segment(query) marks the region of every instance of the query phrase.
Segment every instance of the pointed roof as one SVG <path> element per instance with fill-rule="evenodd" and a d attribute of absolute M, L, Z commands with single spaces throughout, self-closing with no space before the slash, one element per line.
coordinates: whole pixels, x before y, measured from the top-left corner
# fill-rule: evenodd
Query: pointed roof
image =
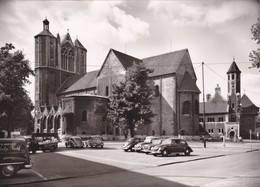
<path fill-rule="evenodd" d="M 141 62 L 141 60 L 137 58 L 126 54 L 118 51 L 114 49 L 111 48 L 108 53 L 97 75 L 97 77 L 98 77 L 104 66 L 107 59 L 112 52 L 113 52 L 119 61 L 126 70 L 127 68 L 132 66 L 134 62 L 138 62 L 137 63 Z"/>
<path fill-rule="evenodd" d="M 251 106 L 255 106 L 253 102 L 249 99 L 247 95 L 244 94 L 241 99 L 241 104 L 242 108 L 248 107 Z"/>
<path fill-rule="evenodd" d="M 241 72 L 238 67 L 236 63 L 234 62 L 236 61 L 233 61 L 227 73 L 227 74 L 232 73 L 241 73 Z"/>
<path fill-rule="evenodd" d="M 185 72 L 184 76 L 180 85 L 178 89 L 178 91 L 195 92 L 201 93 L 200 92 L 200 91 L 196 84 L 196 80 L 192 79 L 189 73 L 187 72 Z"/>
<path fill-rule="evenodd" d="M 76 47 L 81 48 L 86 50 L 86 49 L 77 38 L 75 41 L 76 42 L 74 42 Z"/>
<path fill-rule="evenodd" d="M 73 47 L 74 45 L 70 36 L 69 32 L 68 31 L 66 35 L 62 37 L 61 44 L 63 44 L 67 42 L 69 42 Z"/>
<path fill-rule="evenodd" d="M 180 50 L 164 54 L 156 56 L 146 58 L 142 59 L 144 63 L 145 63 L 147 68 L 152 69 L 154 69 L 153 73 L 150 74 L 151 78 L 153 76 L 163 75 L 165 74 L 176 73 L 178 68 L 184 57 L 184 56 L 188 54 L 188 49 L 182 49 L 184 50 Z"/>
<path fill-rule="evenodd" d="M 39 36 L 49 36 L 55 38 L 57 38 L 48 30 L 44 30 L 35 36 L 33 37 L 37 38 Z"/>
<path fill-rule="evenodd" d="M 115 50 L 113 49 L 110 50 L 113 51 L 116 56 L 121 63 L 124 67 L 126 70 L 129 66 L 130 68 L 133 64 L 133 62 L 141 62 L 141 60 L 137 58 L 126 54 Z"/>

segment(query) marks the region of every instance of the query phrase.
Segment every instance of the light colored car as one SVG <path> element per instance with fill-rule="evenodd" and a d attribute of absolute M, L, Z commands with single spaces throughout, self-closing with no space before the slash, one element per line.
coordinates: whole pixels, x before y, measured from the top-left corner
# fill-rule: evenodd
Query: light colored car
<path fill-rule="evenodd" d="M 141 151 L 147 154 L 151 153 L 151 149 L 156 146 L 161 144 L 165 138 L 156 138 L 154 139 L 153 139 L 151 143 L 147 144 L 144 144 L 142 150 Z"/>
<path fill-rule="evenodd" d="M 66 142 L 65 140 L 65 145 L 66 147 L 79 148 L 83 148 L 84 144 L 81 138 L 82 137 L 77 136 L 74 136 L 70 137 Z"/>
<path fill-rule="evenodd" d="M 152 136 L 147 136 L 144 141 L 137 144 L 133 147 L 133 150 L 137 152 L 139 152 L 144 148 L 142 147 L 146 144 L 150 144 L 151 143 L 153 139 L 158 139 L 158 137 Z"/>

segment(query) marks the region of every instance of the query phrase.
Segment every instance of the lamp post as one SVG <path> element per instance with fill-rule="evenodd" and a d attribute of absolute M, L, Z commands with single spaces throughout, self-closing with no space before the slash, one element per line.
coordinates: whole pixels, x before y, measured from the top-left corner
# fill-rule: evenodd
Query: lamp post
<path fill-rule="evenodd" d="M 203 141 L 204 143 L 204 148 L 206 148 L 206 142 L 205 138 L 206 134 L 205 123 L 205 100 L 204 85 L 204 62 L 202 62 L 202 76 L 203 90 L 203 127 L 204 131 L 203 129 L 204 135 Z"/>

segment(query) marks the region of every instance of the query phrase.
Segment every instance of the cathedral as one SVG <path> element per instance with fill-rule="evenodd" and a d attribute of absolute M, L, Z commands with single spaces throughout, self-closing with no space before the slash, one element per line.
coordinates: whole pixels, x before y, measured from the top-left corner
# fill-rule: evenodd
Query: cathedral
<path fill-rule="evenodd" d="M 152 103 L 152 110 L 156 114 L 152 121 L 152 123 L 137 129 L 135 134 L 140 135 L 177 135 L 181 133 L 183 135 L 195 135 L 199 133 L 199 97 L 200 91 L 195 83 L 197 79 L 195 73 L 188 50 L 186 49 L 141 59 L 132 56 L 113 49 L 109 50 L 101 68 L 96 71 L 87 72 L 87 50 L 78 39 L 73 42 L 70 36 L 69 31 L 62 39 L 58 33 L 56 37 L 49 31 L 49 22 L 46 18 L 43 22 L 43 30 L 35 36 L 35 125 L 35 132 L 57 132 L 61 137 L 67 135 L 98 135 L 114 137 L 123 136 L 122 129 L 114 127 L 106 121 L 107 108 L 107 104 L 112 93 L 112 88 L 114 84 L 118 84 L 124 80 L 126 69 L 132 66 L 134 62 L 140 63 L 144 63 L 146 67 L 153 70 L 149 75 L 150 84 L 156 93 Z"/>

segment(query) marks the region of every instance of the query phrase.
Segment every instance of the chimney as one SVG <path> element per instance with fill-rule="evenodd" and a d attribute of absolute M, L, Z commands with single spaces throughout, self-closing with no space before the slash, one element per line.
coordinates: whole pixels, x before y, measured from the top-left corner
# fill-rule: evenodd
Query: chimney
<path fill-rule="evenodd" d="M 215 94 L 217 94 L 221 95 L 221 87 L 220 89 L 219 84 L 217 84 L 217 87 L 215 89 Z"/>
<path fill-rule="evenodd" d="M 207 102 L 209 102 L 211 98 L 211 94 L 207 94 L 206 96 Z"/>

